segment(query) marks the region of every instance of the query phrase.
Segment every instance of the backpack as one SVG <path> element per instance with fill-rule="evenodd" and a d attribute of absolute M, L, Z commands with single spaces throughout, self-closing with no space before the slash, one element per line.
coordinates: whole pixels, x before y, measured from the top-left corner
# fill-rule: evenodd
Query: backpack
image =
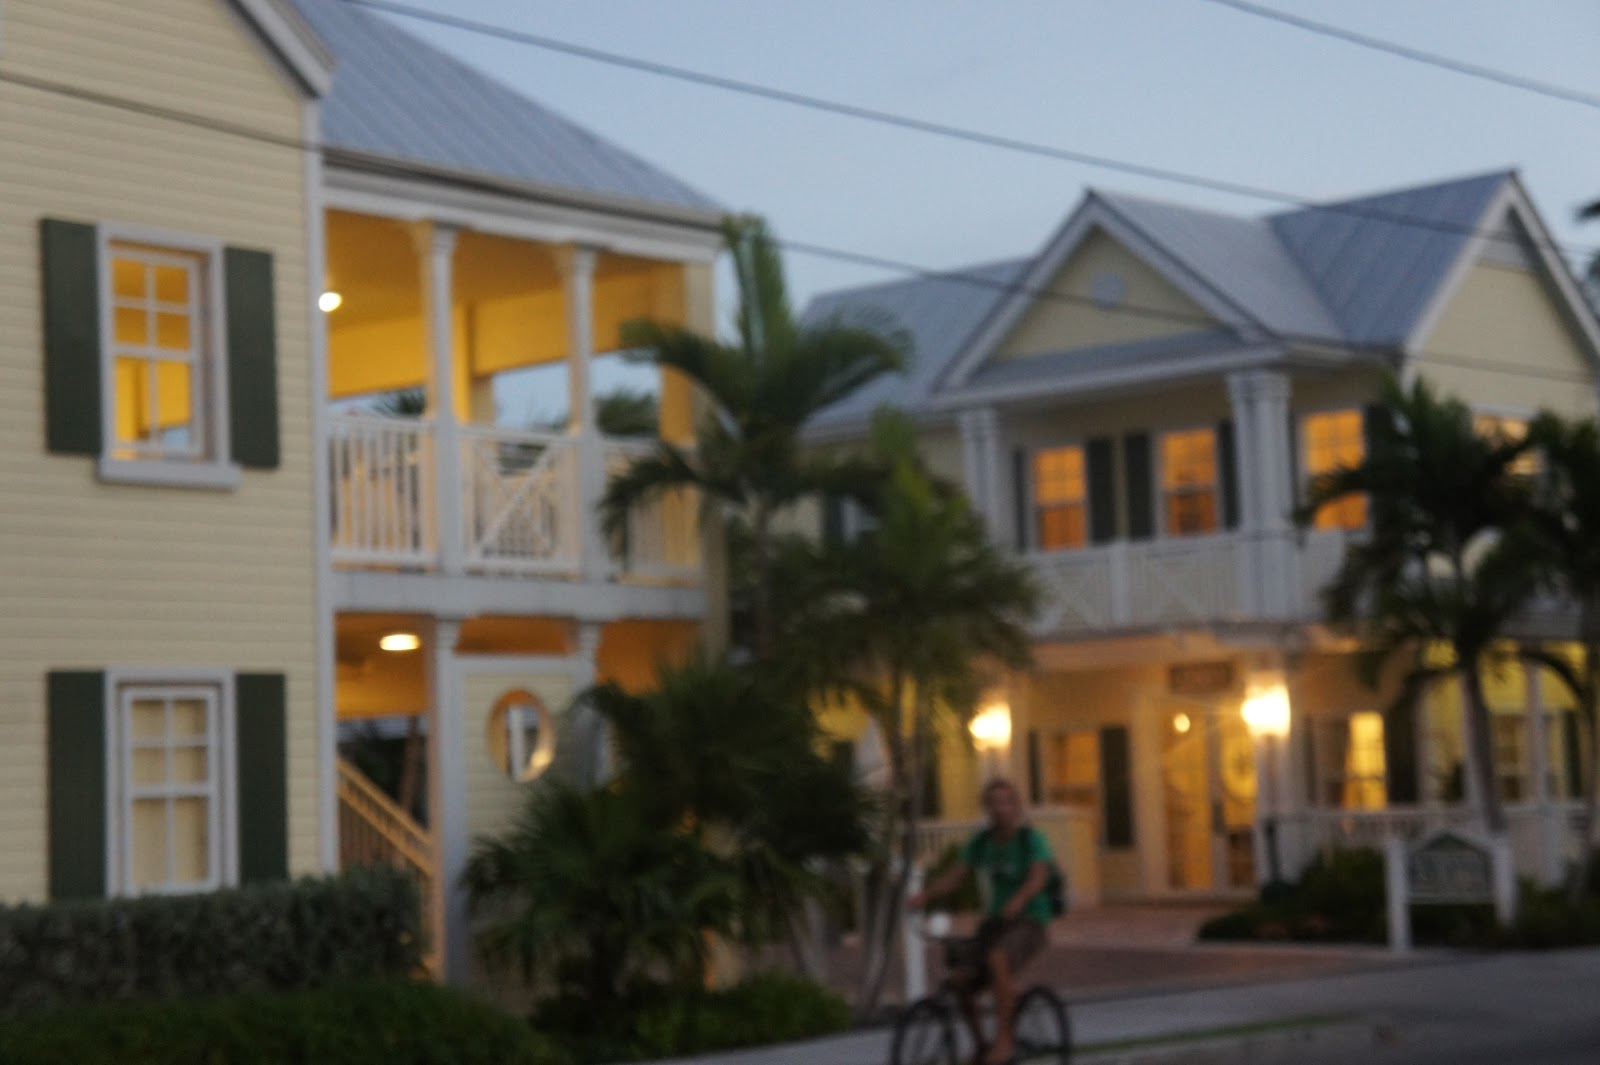
<path fill-rule="evenodd" d="M 1053 916 L 1058 917 L 1062 916 L 1068 911 L 1065 878 L 1054 860 L 1047 863 L 1048 873 L 1045 885 L 1042 891 L 1048 901 Z M 1038 830 L 1031 825 L 1024 825 L 1021 829 L 1025 859 L 1031 867 L 1035 845 L 1034 841 Z M 992 829 L 985 828 L 979 833 L 977 845 L 980 849 L 992 846 Z"/>

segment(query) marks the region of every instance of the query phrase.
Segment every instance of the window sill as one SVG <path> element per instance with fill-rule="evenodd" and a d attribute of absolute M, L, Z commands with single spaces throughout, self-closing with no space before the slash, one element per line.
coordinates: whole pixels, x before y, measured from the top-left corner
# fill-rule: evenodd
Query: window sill
<path fill-rule="evenodd" d="M 241 467 L 230 463 L 197 463 L 167 462 L 156 460 L 129 460 L 103 457 L 98 461 L 97 474 L 101 481 L 109 483 L 235 491 L 241 483 Z"/>

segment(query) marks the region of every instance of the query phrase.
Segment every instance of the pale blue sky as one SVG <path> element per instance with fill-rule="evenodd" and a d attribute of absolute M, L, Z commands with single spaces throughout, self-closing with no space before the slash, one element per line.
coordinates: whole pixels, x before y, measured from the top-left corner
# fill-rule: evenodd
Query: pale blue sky
<path fill-rule="evenodd" d="M 812 0 L 782 4 L 734 0 L 408 0 L 416 5 L 662 62 L 1101 155 L 1278 189 L 1310 198 L 1333 198 L 1505 167 L 1518 167 L 1559 242 L 1600 247 L 1600 224 L 1582 228 L 1571 220 L 1576 205 L 1600 194 L 1600 112 L 1324 39 L 1198 0 Z M 781 236 L 943 268 L 1033 252 L 1090 185 L 1249 213 L 1276 210 L 1272 204 L 833 117 L 402 19 L 404 25 L 556 110 L 664 167 L 729 207 L 764 212 Z M 1283 10 L 1443 54 L 1600 95 L 1600 4 L 1592 0 L 1263 0 Z M 795 254 L 788 264 L 797 304 L 817 291 L 891 276 L 883 272 Z"/>

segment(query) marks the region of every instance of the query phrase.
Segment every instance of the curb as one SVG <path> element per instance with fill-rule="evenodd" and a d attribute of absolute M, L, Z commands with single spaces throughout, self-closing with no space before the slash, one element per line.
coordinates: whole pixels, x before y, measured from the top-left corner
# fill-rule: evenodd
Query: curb
<path fill-rule="evenodd" d="M 1390 1026 L 1379 1019 L 1346 1017 L 1277 1026 L 1262 1026 L 1260 1030 L 1197 1032 L 1135 1044 L 1105 1048 L 1083 1047 L 1073 1055 L 1073 1061 L 1091 1065 L 1234 1065 L 1238 1063 L 1295 1061 L 1311 1051 L 1326 1054 L 1344 1053 L 1353 1056 L 1393 1037 Z"/>

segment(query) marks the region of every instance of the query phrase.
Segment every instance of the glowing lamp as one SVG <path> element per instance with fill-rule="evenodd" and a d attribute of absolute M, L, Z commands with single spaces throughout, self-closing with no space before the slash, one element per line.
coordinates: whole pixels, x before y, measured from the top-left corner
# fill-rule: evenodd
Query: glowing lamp
<path fill-rule="evenodd" d="M 969 730 L 977 747 L 981 750 L 998 750 L 1007 746 L 1011 740 L 1012 727 L 1010 707 L 1003 703 L 996 703 L 987 707 L 974 717 L 969 726 Z"/>
<path fill-rule="evenodd" d="M 385 635 L 379 640 L 379 645 L 382 650 L 388 652 L 405 652 L 417 650 L 422 645 L 418 634 L 403 632 L 397 632 Z"/>
<path fill-rule="evenodd" d="M 338 291 L 329 290 L 324 292 L 319 296 L 318 303 L 319 309 L 325 313 L 331 313 L 339 309 L 343 301 L 342 295 Z"/>
<path fill-rule="evenodd" d="M 1172 722 L 1172 726 L 1175 732 L 1181 735 L 1188 733 L 1192 726 L 1192 722 L 1188 714 L 1181 711 L 1173 715 Z"/>
<path fill-rule="evenodd" d="M 1281 738 L 1288 735 L 1290 728 L 1290 704 L 1287 688 L 1281 684 L 1275 684 L 1255 691 L 1248 695 L 1242 707 L 1242 715 L 1251 733 L 1256 736 Z"/>

